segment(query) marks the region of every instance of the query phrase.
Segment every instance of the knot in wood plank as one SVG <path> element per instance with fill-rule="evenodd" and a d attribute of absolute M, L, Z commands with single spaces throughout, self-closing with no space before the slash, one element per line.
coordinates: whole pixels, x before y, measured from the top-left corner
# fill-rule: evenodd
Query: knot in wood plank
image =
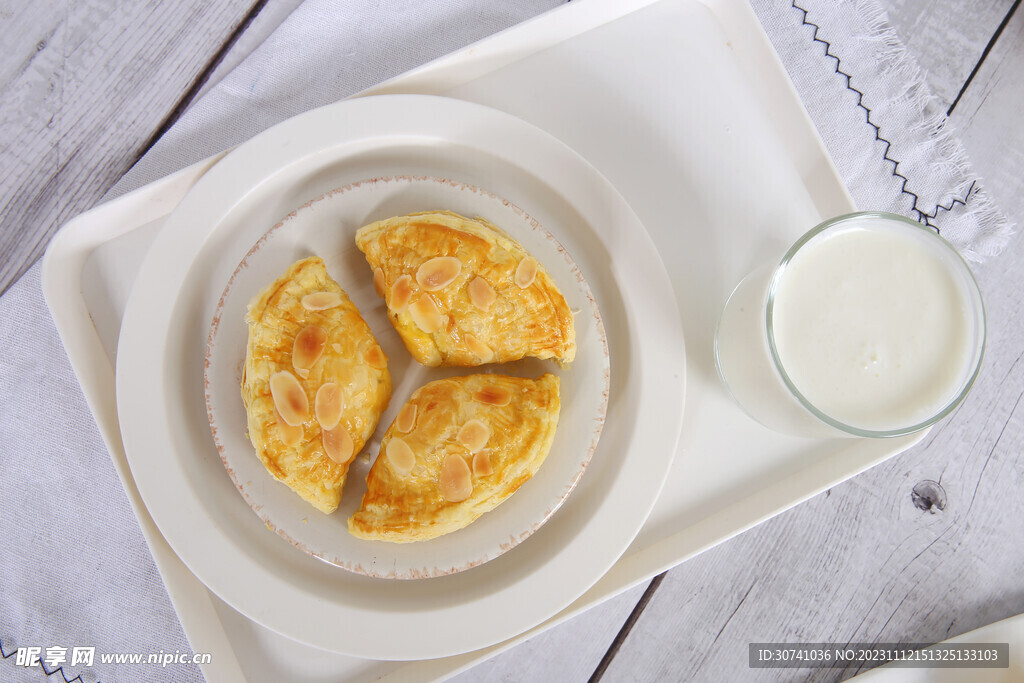
<path fill-rule="evenodd" d="M 946 503 L 946 494 L 943 488 L 938 482 L 931 480 L 922 480 L 913 487 L 911 498 L 913 503 L 919 510 L 929 512 L 935 514 L 936 510 L 944 510 Z"/>

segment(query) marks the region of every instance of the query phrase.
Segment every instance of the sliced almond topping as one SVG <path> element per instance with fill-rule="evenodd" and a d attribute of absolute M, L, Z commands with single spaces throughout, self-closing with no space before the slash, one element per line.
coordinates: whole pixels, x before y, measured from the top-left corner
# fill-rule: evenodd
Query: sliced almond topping
<path fill-rule="evenodd" d="M 461 274 L 462 264 L 458 258 L 445 256 L 430 259 L 421 265 L 416 272 L 416 280 L 425 291 L 435 291 L 441 289 L 450 284 Z"/>
<path fill-rule="evenodd" d="M 471 302 L 475 307 L 484 312 L 488 312 L 491 306 L 498 297 L 494 289 L 487 280 L 478 276 L 468 283 L 467 292 Z"/>
<path fill-rule="evenodd" d="M 325 383 L 318 390 L 315 397 L 314 408 L 317 421 L 324 430 L 331 430 L 335 428 L 340 420 L 344 407 L 344 398 L 340 386 L 335 383 Z"/>
<path fill-rule="evenodd" d="M 287 371 L 280 371 L 271 375 L 269 382 L 272 397 L 274 405 L 285 424 L 295 427 L 301 426 L 308 418 L 309 410 L 308 399 L 298 379 L 291 373 Z"/>
<path fill-rule="evenodd" d="M 443 462 L 439 482 L 441 494 L 448 502 L 459 502 L 468 499 L 473 491 L 472 473 L 464 458 L 459 455 L 448 455 Z"/>
<path fill-rule="evenodd" d="M 490 429 L 487 424 L 478 419 L 471 419 L 464 424 L 460 430 L 457 437 L 458 442 L 467 448 L 470 453 L 476 453 L 483 449 L 489 439 L 490 433 Z"/>
<path fill-rule="evenodd" d="M 486 404 L 498 406 L 504 406 L 510 404 L 512 393 L 508 388 L 501 386 L 487 386 L 473 393 L 472 397 L 475 401 Z"/>
<path fill-rule="evenodd" d="M 490 451 L 486 449 L 478 452 L 474 455 L 472 462 L 472 471 L 475 476 L 488 476 L 494 472 L 490 457 Z"/>
<path fill-rule="evenodd" d="M 414 403 L 408 403 L 403 406 L 396 418 L 395 425 L 398 431 L 404 433 L 409 433 L 414 429 L 416 421 L 417 411 L 417 405 Z"/>
<path fill-rule="evenodd" d="M 424 294 L 409 306 L 409 310 L 413 320 L 417 327 L 425 333 L 431 334 L 440 330 L 444 322 L 444 319 L 436 303 L 431 295 Z"/>
<path fill-rule="evenodd" d="M 392 310 L 399 311 L 405 308 L 408 304 L 413 293 L 412 286 L 412 278 L 408 274 L 404 274 L 397 279 L 393 284 L 391 290 L 391 299 L 390 306 Z"/>
<path fill-rule="evenodd" d="M 385 295 L 386 286 L 384 272 L 380 267 L 375 267 L 373 274 L 373 282 L 375 291 L 382 299 Z"/>
<path fill-rule="evenodd" d="M 534 258 L 527 256 L 521 260 L 516 269 L 514 279 L 516 285 L 524 289 L 530 286 L 534 281 L 536 277 L 538 269 L 538 263 Z"/>
<path fill-rule="evenodd" d="M 364 358 L 370 366 L 376 369 L 383 369 L 387 367 L 387 357 L 379 346 L 375 344 L 364 353 Z"/>
<path fill-rule="evenodd" d="M 291 426 L 285 422 L 275 407 L 276 427 L 283 444 L 288 447 L 296 447 L 302 440 L 304 432 L 302 426 Z"/>
<path fill-rule="evenodd" d="M 394 436 L 388 443 L 385 453 L 389 462 L 398 474 L 403 475 L 408 474 L 413 469 L 416 460 L 415 455 L 410 446 L 400 438 Z"/>
<path fill-rule="evenodd" d="M 465 333 L 464 338 L 471 352 L 483 362 L 490 362 L 494 356 L 493 350 L 486 344 L 470 333 Z"/>
<path fill-rule="evenodd" d="M 330 309 L 341 305 L 342 299 L 340 295 L 336 292 L 315 292 L 304 296 L 301 298 L 301 305 L 306 309 L 312 311 L 320 311 Z"/>
<path fill-rule="evenodd" d="M 299 371 L 311 369 L 326 348 L 327 334 L 325 330 L 317 325 L 309 325 L 302 329 L 296 337 L 293 346 L 292 363 L 295 369 Z"/>
<path fill-rule="evenodd" d="M 351 437 L 342 425 L 329 430 L 323 430 L 322 435 L 322 443 L 325 451 L 331 459 L 340 464 L 348 463 L 354 455 L 354 443 Z"/>

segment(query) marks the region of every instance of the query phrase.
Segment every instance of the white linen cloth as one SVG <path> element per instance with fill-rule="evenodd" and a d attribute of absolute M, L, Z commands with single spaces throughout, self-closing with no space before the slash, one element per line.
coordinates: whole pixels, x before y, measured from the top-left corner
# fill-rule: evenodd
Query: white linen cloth
<path fill-rule="evenodd" d="M 907 216 L 933 226 L 970 261 L 978 262 L 999 252 L 1010 236 L 1011 227 L 990 201 L 979 178 L 971 172 L 966 154 L 947 121 L 943 107 L 925 84 L 920 68 L 906 50 L 876 0 L 752 0 L 752 6 L 773 43 L 859 209 L 888 211 Z"/>
<path fill-rule="evenodd" d="M 40 292 L 40 271 L 38 263 L 0 299 L 0 395 L 3 405 L 0 433 L 0 645 L 0 680 L 49 681 L 40 667 L 18 666 L 18 648 L 38 647 L 44 661 L 49 648 L 64 648 L 65 662 L 44 663 L 46 673 L 61 665 L 65 680 L 202 680 L 200 669 L 192 664 L 136 665 L 101 662 L 102 654 L 191 652 L 57 336 Z M 875 2 L 812 0 L 752 0 L 754 6 L 860 208 L 895 211 L 930 223 L 975 261 L 996 254 L 1010 232 L 1007 223 L 991 205 L 908 56 Z M 561 0 L 538 0 L 496 3 L 488 0 L 459 0 L 382 4 L 366 0 L 340 4 L 326 0 L 305 0 L 255 51 L 201 98 L 107 195 L 112 198 L 229 147 L 290 116 L 339 99 L 561 4 Z M 95 647 L 92 666 L 71 665 L 74 647 Z"/>

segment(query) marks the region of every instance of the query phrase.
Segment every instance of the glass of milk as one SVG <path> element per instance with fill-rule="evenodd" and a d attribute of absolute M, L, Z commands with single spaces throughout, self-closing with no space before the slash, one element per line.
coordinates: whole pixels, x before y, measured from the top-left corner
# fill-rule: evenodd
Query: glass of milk
<path fill-rule="evenodd" d="M 930 228 L 895 214 L 860 212 L 828 220 L 802 236 L 779 261 L 755 270 L 736 287 L 725 307 L 715 335 L 715 358 L 720 376 L 735 401 L 756 420 L 777 431 L 806 436 L 893 437 L 925 429 L 950 413 L 967 394 L 980 369 L 985 343 L 985 313 L 980 291 L 968 266 L 952 246 Z"/>

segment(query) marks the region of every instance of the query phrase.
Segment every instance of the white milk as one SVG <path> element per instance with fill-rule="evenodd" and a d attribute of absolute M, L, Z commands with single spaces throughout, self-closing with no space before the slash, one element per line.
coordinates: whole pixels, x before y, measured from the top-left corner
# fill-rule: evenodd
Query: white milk
<path fill-rule="evenodd" d="M 983 309 L 972 277 L 960 258 L 941 240 L 917 226 L 874 215 L 847 219 L 813 236 L 792 253 L 790 260 L 775 272 L 764 268 L 740 284 L 723 313 L 716 341 L 719 368 L 734 397 L 758 420 L 781 431 L 824 434 L 821 422 L 812 416 L 793 393 L 831 420 L 867 433 L 900 431 L 927 422 L 952 403 L 972 379 L 980 359 L 983 342 Z M 774 344 L 777 363 L 772 362 L 770 339 Z M 795 392 L 787 388 L 780 375 L 787 377 Z"/>

